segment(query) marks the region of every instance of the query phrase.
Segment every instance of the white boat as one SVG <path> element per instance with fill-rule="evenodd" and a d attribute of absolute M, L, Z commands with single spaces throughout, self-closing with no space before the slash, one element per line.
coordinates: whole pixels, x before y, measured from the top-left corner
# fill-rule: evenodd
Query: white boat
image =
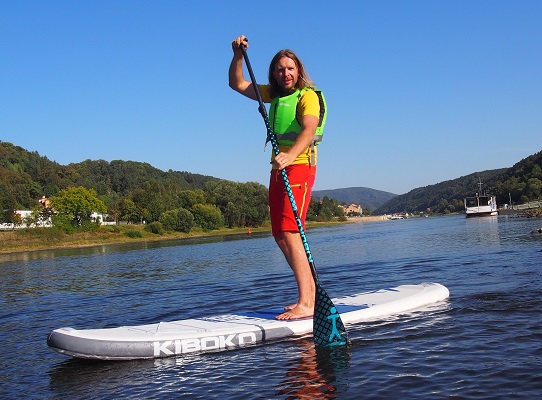
<path fill-rule="evenodd" d="M 494 216 L 498 215 L 498 211 L 497 207 L 496 196 L 492 195 L 482 194 L 476 193 L 476 195 L 472 197 L 468 197 L 464 198 L 464 202 L 466 217 Z M 482 184 L 481 180 L 478 184 L 481 192 Z"/>
<path fill-rule="evenodd" d="M 496 200 L 496 196 L 492 195 L 482 195 L 476 194 L 476 196 L 470 197 L 466 197 L 464 200 L 466 216 L 468 217 L 491 216 L 496 216 L 498 213 Z"/>

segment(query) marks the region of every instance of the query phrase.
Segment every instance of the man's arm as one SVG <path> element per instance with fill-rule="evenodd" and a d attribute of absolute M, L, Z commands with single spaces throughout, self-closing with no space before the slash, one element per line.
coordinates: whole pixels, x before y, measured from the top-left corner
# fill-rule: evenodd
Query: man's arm
<path fill-rule="evenodd" d="M 248 49 L 248 42 L 245 36 L 242 35 L 233 40 L 232 43 L 233 57 L 229 69 L 229 85 L 232 89 L 253 100 L 257 100 L 257 98 L 252 82 L 245 80 L 243 73 L 243 56 L 241 46 L 245 46 L 245 49 Z"/>

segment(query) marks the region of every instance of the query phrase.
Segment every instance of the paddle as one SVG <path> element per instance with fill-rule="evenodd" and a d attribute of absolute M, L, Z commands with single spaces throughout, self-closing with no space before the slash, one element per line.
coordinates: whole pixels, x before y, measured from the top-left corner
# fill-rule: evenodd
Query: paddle
<path fill-rule="evenodd" d="M 313 334 L 316 346 L 328 346 L 345 345 L 347 342 L 347 333 L 339 314 L 331 299 L 320 283 L 316 269 L 299 214 L 286 171 L 282 168 L 281 173 L 286 191 L 288 195 L 291 206 L 311 270 L 316 285 L 315 306 L 313 320 Z M 268 115 L 245 48 L 242 44 L 241 49 L 256 95 L 259 106 L 259 111 L 263 118 L 266 126 L 268 138 L 271 143 L 275 156 L 280 153 L 276 136 L 271 127 Z"/>

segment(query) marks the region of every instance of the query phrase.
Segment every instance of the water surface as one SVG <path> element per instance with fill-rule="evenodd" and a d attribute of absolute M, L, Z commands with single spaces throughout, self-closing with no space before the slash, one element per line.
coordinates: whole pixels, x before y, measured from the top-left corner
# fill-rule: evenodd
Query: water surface
<path fill-rule="evenodd" d="M 122 362 L 92 362 L 68 358 L 46 348 L 47 332 L 58 327 L 92 328 L 151 323 L 288 304 L 295 299 L 295 282 L 272 238 L 266 234 L 241 236 L 0 255 L 0 340 L 4 347 L 0 360 L 0 394 L 2 398 L 73 399 L 131 398 L 160 399 L 179 398 L 267 399 L 276 398 L 413 399 L 458 398 L 483 399 L 538 398 L 542 392 L 542 235 L 530 233 L 542 226 L 542 220 L 504 217 L 470 219 L 454 216 L 354 224 L 308 230 L 307 235 L 322 283 L 329 295 L 336 297 L 405 284 L 432 281 L 444 284 L 451 292 L 450 300 L 407 314 L 347 327 L 352 343 L 347 349 L 316 352 L 310 337 L 213 354 L 198 354 L 169 359 Z"/>

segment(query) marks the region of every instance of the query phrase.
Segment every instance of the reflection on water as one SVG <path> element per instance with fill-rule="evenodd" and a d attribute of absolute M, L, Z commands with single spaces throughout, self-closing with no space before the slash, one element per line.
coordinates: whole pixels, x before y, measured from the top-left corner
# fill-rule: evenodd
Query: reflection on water
<path fill-rule="evenodd" d="M 350 351 L 348 346 L 340 346 L 328 348 L 315 347 L 312 340 L 303 339 L 295 343 L 301 348 L 301 354 L 297 357 L 290 360 L 287 364 L 286 378 L 277 385 L 277 394 L 288 399 L 313 399 L 317 398 L 326 399 L 337 398 L 348 389 L 348 385 L 347 380 L 343 380 L 342 376 L 348 372 L 350 360 Z"/>
<path fill-rule="evenodd" d="M 123 395 L 139 397 L 166 397 L 175 393 L 187 394 L 191 392 L 190 387 L 195 376 L 221 376 L 215 383 L 219 388 L 222 384 L 235 385 L 240 384 L 240 379 L 235 373 L 223 374 L 232 367 L 222 355 L 216 356 L 216 362 L 220 367 L 221 373 L 217 374 L 216 364 L 214 370 L 206 364 L 204 355 L 193 355 L 174 358 L 115 362 L 68 359 L 62 361 L 48 371 L 50 392 L 63 396 L 84 394 L 86 398 L 91 398 L 99 393 L 113 393 L 120 384 L 124 387 Z M 330 399 L 337 398 L 348 392 L 349 387 L 348 378 L 351 356 L 349 347 L 315 348 L 311 339 L 300 339 L 294 341 L 289 353 L 294 355 L 288 360 L 281 373 L 274 365 L 274 374 L 280 373 L 282 377 L 275 386 L 273 398 L 300 399 Z M 162 386 L 158 383 L 170 381 L 172 376 L 176 376 L 174 389 Z M 261 383 L 264 387 L 267 373 L 263 371 Z M 250 352 L 252 349 L 244 349 L 239 352 Z M 280 346 L 271 344 L 269 346 Z M 157 388 L 153 390 L 148 387 Z"/>
<path fill-rule="evenodd" d="M 0 263 L 5 262 L 21 261 L 26 262 L 47 258 L 70 256 L 98 255 L 100 254 L 142 250 L 178 246 L 186 246 L 202 244 L 235 241 L 242 239 L 254 239 L 271 236 L 267 233 L 254 233 L 249 236 L 245 234 L 221 235 L 215 236 L 153 241 L 137 241 L 124 243 L 101 245 L 95 245 L 77 248 L 69 248 L 51 249 L 5 253 L 0 253 Z"/>
<path fill-rule="evenodd" d="M 501 240 L 499 233 L 498 216 L 489 216 L 487 217 L 480 217 L 466 218 L 465 221 L 469 234 L 466 238 L 470 241 L 474 241 L 483 248 L 487 246 L 495 246 L 496 244 L 500 244 Z"/>

